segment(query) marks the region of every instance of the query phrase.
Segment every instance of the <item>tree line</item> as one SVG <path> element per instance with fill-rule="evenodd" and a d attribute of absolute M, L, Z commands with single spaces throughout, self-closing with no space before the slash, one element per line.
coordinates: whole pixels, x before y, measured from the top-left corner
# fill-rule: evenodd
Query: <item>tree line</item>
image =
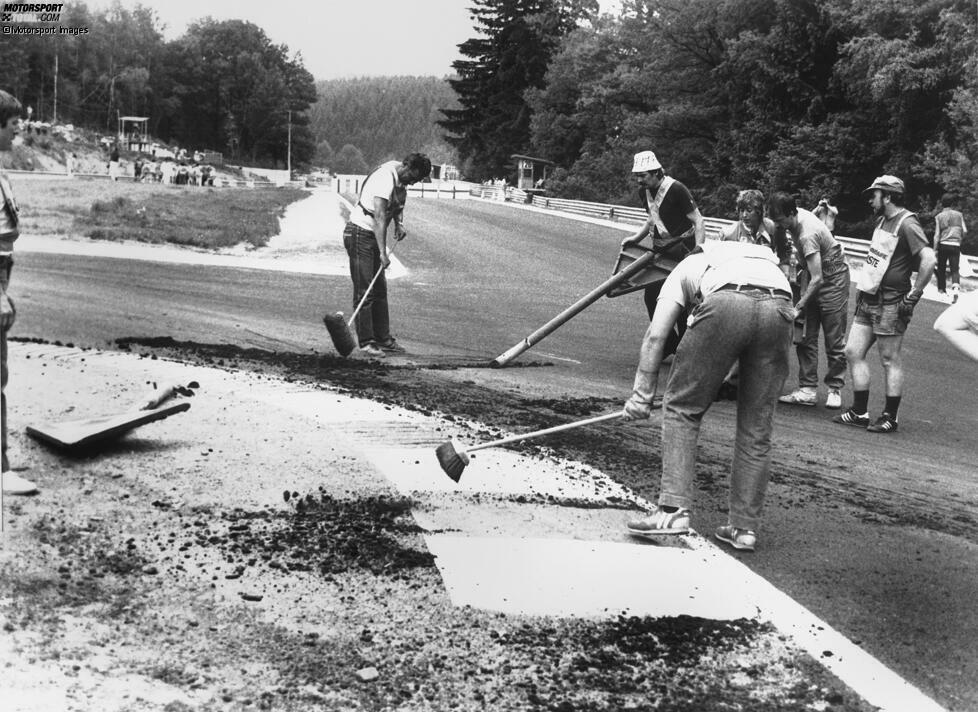
<path fill-rule="evenodd" d="M 316 99 L 315 82 L 298 55 L 291 54 L 287 46 L 273 44 L 259 26 L 241 20 L 215 21 L 209 17 L 191 25 L 181 37 L 167 43 L 162 36 L 159 19 L 153 9 L 139 5 L 131 9 L 116 3 L 105 10 L 91 11 L 84 2 L 65 4 L 59 26 L 90 28 L 88 33 L 39 37 L 4 35 L 0 40 L 0 76 L 3 87 L 32 109 L 34 120 L 75 124 L 115 134 L 120 116 L 146 116 L 150 135 L 188 148 L 218 150 L 232 161 L 256 165 L 285 167 L 290 153 L 293 164 L 308 162 L 315 152 L 315 140 L 309 126 L 308 110 Z"/>
<path fill-rule="evenodd" d="M 869 215 L 861 192 L 878 175 L 892 172 L 905 180 L 917 210 L 931 212 L 946 191 L 961 196 L 966 213 L 978 215 L 978 8 L 972 0 L 624 0 L 620 16 L 599 15 L 594 3 L 583 0 L 471 0 L 476 37 L 462 44 L 453 84 L 461 108 L 447 108 L 442 123 L 469 177 L 489 177 L 511 169 L 510 153 L 537 155 L 558 164 L 548 189 L 562 197 L 636 205 L 629 169 L 635 151 L 653 149 L 669 173 L 690 186 L 706 214 L 732 218 L 735 194 L 745 188 L 789 191 L 810 208 L 824 194 L 839 204 L 841 230 L 865 230 Z"/>
<path fill-rule="evenodd" d="M 318 101 L 310 109 L 310 128 L 319 140 L 313 164 L 340 173 L 365 173 L 383 161 L 403 158 L 408 152 L 419 151 L 428 154 L 434 164 L 455 163 L 455 150 L 446 142 L 437 124 L 441 109 L 454 106 L 456 102 L 454 92 L 444 78 L 397 76 L 393 77 L 367 77 L 317 82 Z"/>

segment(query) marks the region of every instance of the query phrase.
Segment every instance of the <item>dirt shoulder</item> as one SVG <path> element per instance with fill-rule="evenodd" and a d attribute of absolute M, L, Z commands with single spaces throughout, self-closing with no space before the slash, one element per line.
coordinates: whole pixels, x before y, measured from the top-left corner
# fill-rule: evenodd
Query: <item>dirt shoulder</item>
<path fill-rule="evenodd" d="M 656 619 L 622 616 L 601 620 L 504 615 L 452 606 L 407 499 L 393 490 L 364 457 L 363 445 L 341 429 L 282 406 L 282 398 L 334 398 L 385 392 L 378 407 L 382 412 L 401 400 L 413 410 L 434 412 L 434 401 L 416 396 L 433 391 L 452 395 L 451 413 L 485 411 L 487 390 L 471 382 L 459 387 L 433 371 L 319 359 L 315 365 L 239 352 L 214 352 L 202 347 L 123 344 L 132 354 L 78 350 L 22 342 L 13 346 L 14 461 L 42 486 L 40 497 L 7 499 L 0 596 L 2 683 L 6 710 L 405 709 L 590 710 L 648 709 L 859 710 L 869 709 L 770 626 L 748 619 L 720 622 L 688 617 Z M 23 425 L 125 407 L 163 378 L 201 384 L 189 411 L 138 430 L 115 443 L 68 455 L 23 436 Z M 490 415 L 518 408 L 521 428 L 606 407 L 599 398 L 522 403 L 515 400 L 493 406 Z M 542 456 L 524 445 L 527 458 Z"/>

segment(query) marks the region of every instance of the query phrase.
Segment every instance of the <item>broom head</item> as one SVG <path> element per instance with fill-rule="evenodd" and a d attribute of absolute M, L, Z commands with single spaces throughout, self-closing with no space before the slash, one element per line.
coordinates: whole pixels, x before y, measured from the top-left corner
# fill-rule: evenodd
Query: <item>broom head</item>
<path fill-rule="evenodd" d="M 442 444 L 436 449 L 436 453 L 439 463 L 443 470 L 453 481 L 458 482 L 463 472 L 465 467 L 470 462 L 469 458 L 464 451 L 458 451 L 453 442 L 449 440 Z"/>
<path fill-rule="evenodd" d="M 323 317 L 323 321 L 326 328 L 338 353 L 343 357 L 347 357 L 356 347 L 356 342 L 342 312 L 337 312 L 334 314 L 328 314 Z"/>

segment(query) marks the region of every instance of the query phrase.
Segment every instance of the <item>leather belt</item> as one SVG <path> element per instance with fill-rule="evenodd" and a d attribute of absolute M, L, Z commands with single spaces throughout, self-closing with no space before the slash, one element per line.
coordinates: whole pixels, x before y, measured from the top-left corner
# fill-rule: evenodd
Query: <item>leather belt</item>
<path fill-rule="evenodd" d="M 772 297 L 781 298 L 792 300 L 792 294 L 785 290 L 758 286 L 747 284 L 741 284 L 728 283 L 715 290 L 716 291 L 756 292 L 768 295 Z"/>

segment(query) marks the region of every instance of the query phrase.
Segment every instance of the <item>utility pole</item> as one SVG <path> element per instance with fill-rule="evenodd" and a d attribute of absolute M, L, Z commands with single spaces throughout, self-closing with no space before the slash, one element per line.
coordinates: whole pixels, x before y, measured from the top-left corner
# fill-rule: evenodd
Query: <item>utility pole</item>
<path fill-rule="evenodd" d="M 287 156 L 287 160 L 288 180 L 291 181 L 292 179 L 291 166 L 291 115 L 292 113 L 290 109 L 288 112 L 288 135 Z"/>
<path fill-rule="evenodd" d="M 54 80 L 53 103 L 53 112 L 52 123 L 57 124 L 57 114 L 58 92 L 58 74 L 59 70 L 58 63 L 58 54 L 56 51 L 54 59 Z"/>

